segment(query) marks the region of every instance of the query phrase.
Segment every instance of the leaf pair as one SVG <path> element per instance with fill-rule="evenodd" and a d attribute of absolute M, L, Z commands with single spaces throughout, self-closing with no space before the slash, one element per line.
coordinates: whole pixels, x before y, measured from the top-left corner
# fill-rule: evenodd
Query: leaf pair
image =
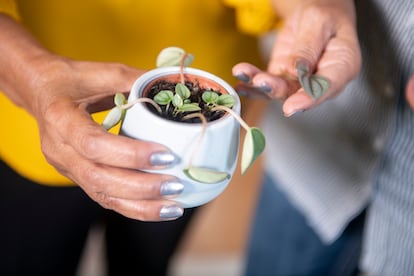
<path fill-rule="evenodd" d="M 168 90 L 163 90 L 157 93 L 154 97 L 154 101 L 160 105 L 166 105 L 166 109 L 168 110 L 171 103 L 175 109 L 175 113 L 180 112 L 189 112 L 200 111 L 201 109 L 197 103 L 193 103 L 189 100 L 191 93 L 189 89 L 185 85 L 181 83 L 177 83 L 175 87 L 175 92 Z"/>
<path fill-rule="evenodd" d="M 250 167 L 263 151 L 265 147 L 265 138 L 261 130 L 255 127 L 252 127 L 247 131 L 243 146 L 241 164 L 241 170 L 243 175 L 247 170 Z M 222 172 L 208 168 L 196 167 L 191 167 L 184 170 L 184 173 L 190 178 L 196 181 L 208 184 L 218 183 L 225 180 L 230 178 L 230 175 L 226 172 Z"/>
<path fill-rule="evenodd" d="M 115 107 L 114 107 L 109 111 L 101 125 L 107 130 L 111 129 L 113 127 L 119 123 L 124 118 L 126 111 L 126 109 L 122 106 L 127 103 L 127 101 L 125 97 L 122 93 L 116 93 L 115 97 L 114 98 Z"/>
<path fill-rule="evenodd" d="M 184 68 L 185 67 L 186 67 L 193 62 L 194 58 L 193 54 L 186 53 L 186 51 L 178 47 L 171 46 L 173 47 L 168 47 L 163 49 L 159 54 L 157 57 L 156 64 L 157 67 L 175 66 L 179 66 L 182 64 Z"/>
<path fill-rule="evenodd" d="M 324 77 L 322 76 L 316 75 L 312 75 L 310 74 L 308 69 L 304 66 L 298 65 L 297 68 L 298 75 L 299 81 L 303 89 L 314 99 L 318 99 L 328 91 L 330 86 L 330 81 Z"/>

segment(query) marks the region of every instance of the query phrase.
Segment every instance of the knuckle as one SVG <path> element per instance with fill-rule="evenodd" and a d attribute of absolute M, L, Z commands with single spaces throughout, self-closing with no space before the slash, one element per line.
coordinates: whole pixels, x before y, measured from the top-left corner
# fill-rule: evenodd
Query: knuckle
<path fill-rule="evenodd" d="M 97 191 L 95 200 L 103 207 L 106 209 L 112 209 L 112 210 L 116 208 L 116 201 L 113 197 L 109 196 L 103 192 L 98 192 Z"/>

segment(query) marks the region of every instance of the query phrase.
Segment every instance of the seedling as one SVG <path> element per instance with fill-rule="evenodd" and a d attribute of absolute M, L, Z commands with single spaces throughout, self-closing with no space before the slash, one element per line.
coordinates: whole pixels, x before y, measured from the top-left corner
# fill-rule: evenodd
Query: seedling
<path fill-rule="evenodd" d="M 242 152 L 241 167 L 241 172 L 243 175 L 263 151 L 265 146 L 265 137 L 259 128 L 255 127 L 250 127 L 232 108 L 235 103 L 233 95 L 221 94 L 215 91 L 206 90 L 202 92 L 201 101 L 195 102 L 191 100 L 191 90 L 185 85 L 184 71 L 184 67 L 189 65 L 194 59 L 192 55 L 185 52 L 183 49 L 175 47 L 168 47 L 161 51 L 157 58 L 157 67 L 172 66 L 180 66 L 180 82 L 176 84 L 174 90 L 161 90 L 152 99 L 147 97 L 142 97 L 128 103 L 125 97 L 122 93 L 116 93 L 114 101 L 116 106 L 110 110 L 102 124 L 104 128 L 108 130 L 120 122 L 124 118 L 126 110 L 135 104 L 141 102 L 146 102 L 153 106 L 160 116 L 165 116 L 167 112 L 172 117 L 180 117 L 180 121 L 184 122 L 196 118 L 202 123 L 202 132 L 198 141 L 199 145 L 202 141 L 206 130 L 208 126 L 208 121 L 206 117 L 202 112 L 202 108 L 206 108 L 211 112 L 218 112 L 227 113 L 234 117 L 238 122 L 246 131 Z M 187 176 L 196 181 L 204 183 L 218 183 L 230 177 L 227 172 L 222 172 L 208 168 L 198 167 L 193 166 L 192 161 L 197 153 L 198 146 L 195 146 L 188 165 L 184 172 Z"/>

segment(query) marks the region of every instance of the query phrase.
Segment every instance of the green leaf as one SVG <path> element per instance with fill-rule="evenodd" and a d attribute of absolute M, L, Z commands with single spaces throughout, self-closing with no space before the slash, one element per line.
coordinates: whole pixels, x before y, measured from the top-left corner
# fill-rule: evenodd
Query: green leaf
<path fill-rule="evenodd" d="M 116 93 L 114 98 L 114 102 L 116 106 L 120 106 L 125 104 L 127 101 L 124 95 L 125 94 L 120 93 Z"/>
<path fill-rule="evenodd" d="M 243 175 L 263 151 L 265 147 L 265 137 L 261 131 L 261 130 L 255 127 L 252 127 L 247 131 L 243 146 L 241 164 L 241 170 Z"/>
<path fill-rule="evenodd" d="M 178 108 L 181 108 L 183 105 L 183 99 L 179 96 L 181 95 L 175 94 L 173 97 L 172 103 L 173 105 L 174 106 Z"/>
<path fill-rule="evenodd" d="M 117 106 L 110 110 L 104 119 L 103 123 L 102 121 L 102 126 L 107 130 L 111 129 L 113 127 L 119 123 L 124 116 L 125 114 L 125 110 Z"/>
<path fill-rule="evenodd" d="M 312 95 L 311 95 L 314 99 L 318 99 L 328 91 L 330 87 L 330 81 L 324 77 L 316 75 L 314 75 L 310 77 L 310 82 L 312 93 Z"/>
<path fill-rule="evenodd" d="M 220 96 L 216 93 L 212 91 L 205 91 L 204 93 L 203 91 L 202 97 L 203 101 L 208 104 L 215 104 L 217 101 L 219 97 Z"/>
<path fill-rule="evenodd" d="M 191 93 L 188 87 L 181 83 L 177 83 L 175 87 L 175 93 L 179 95 L 183 100 L 186 99 L 188 99 L 191 95 Z"/>
<path fill-rule="evenodd" d="M 169 90 L 163 90 L 159 92 L 154 96 L 154 101 L 159 104 L 162 105 L 166 105 L 171 102 L 174 96 L 173 92 Z"/>
<path fill-rule="evenodd" d="M 183 63 L 184 67 L 188 67 L 193 61 L 194 60 L 194 56 L 190 53 L 188 53 Z"/>
<path fill-rule="evenodd" d="M 197 103 L 186 103 L 184 104 L 178 109 L 182 112 L 190 112 L 199 111 L 201 110 L 200 105 L 199 107 Z"/>
<path fill-rule="evenodd" d="M 174 66 L 180 66 L 184 55 L 186 55 L 186 56 L 183 63 L 184 66 L 188 66 L 193 62 L 194 58 L 193 54 L 188 53 L 186 54 L 185 50 L 181 48 L 172 46 L 172 47 L 163 48 L 157 57 L 156 64 L 157 67 Z"/>
<path fill-rule="evenodd" d="M 181 48 L 177 47 L 167 47 L 161 51 L 157 57 L 156 64 L 157 67 L 174 66 L 180 66 L 181 61 L 183 56 L 185 55 L 185 51 Z"/>
<path fill-rule="evenodd" d="M 231 95 L 227 94 L 223 94 L 219 96 L 217 102 L 218 105 L 226 106 L 230 108 L 235 105 L 235 98 Z"/>
<path fill-rule="evenodd" d="M 219 183 L 220 182 L 230 178 L 230 174 L 226 172 L 222 172 L 206 168 L 196 167 L 190 167 L 192 168 L 185 169 L 184 172 L 188 177 L 196 181 L 209 184 Z"/>
<path fill-rule="evenodd" d="M 322 76 L 316 75 L 310 75 L 307 70 L 298 68 L 298 75 L 299 81 L 302 87 L 305 91 L 309 95 L 314 99 L 318 99 L 328 91 L 330 87 L 330 81 L 326 78 Z"/>

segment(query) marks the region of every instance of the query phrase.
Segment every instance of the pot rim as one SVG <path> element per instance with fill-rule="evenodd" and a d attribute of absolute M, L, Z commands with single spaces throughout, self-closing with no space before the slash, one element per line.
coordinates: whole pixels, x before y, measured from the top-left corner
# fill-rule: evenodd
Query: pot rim
<path fill-rule="evenodd" d="M 162 67 L 153 69 L 146 72 L 139 77 L 136 80 L 131 88 L 129 98 L 128 96 L 128 101 L 133 101 L 141 96 L 147 85 L 154 81 L 155 79 L 164 77 L 164 76 L 180 74 L 180 67 L 176 66 L 171 66 L 167 67 Z M 184 70 L 184 74 L 187 74 L 207 78 L 218 84 L 220 86 L 229 94 L 235 97 L 236 103 L 231 109 L 240 115 L 241 103 L 239 96 L 232 86 L 219 77 L 209 72 L 197 68 L 185 67 Z M 169 120 L 153 113 L 145 105 L 145 103 L 136 103 L 131 109 L 137 108 L 139 106 L 144 107 L 144 112 L 154 120 L 166 123 L 175 124 L 181 127 L 202 127 L 202 123 L 187 123 Z M 216 120 L 208 122 L 207 125 L 209 128 L 229 118 L 236 119 L 231 115 L 227 113 L 224 116 Z"/>

